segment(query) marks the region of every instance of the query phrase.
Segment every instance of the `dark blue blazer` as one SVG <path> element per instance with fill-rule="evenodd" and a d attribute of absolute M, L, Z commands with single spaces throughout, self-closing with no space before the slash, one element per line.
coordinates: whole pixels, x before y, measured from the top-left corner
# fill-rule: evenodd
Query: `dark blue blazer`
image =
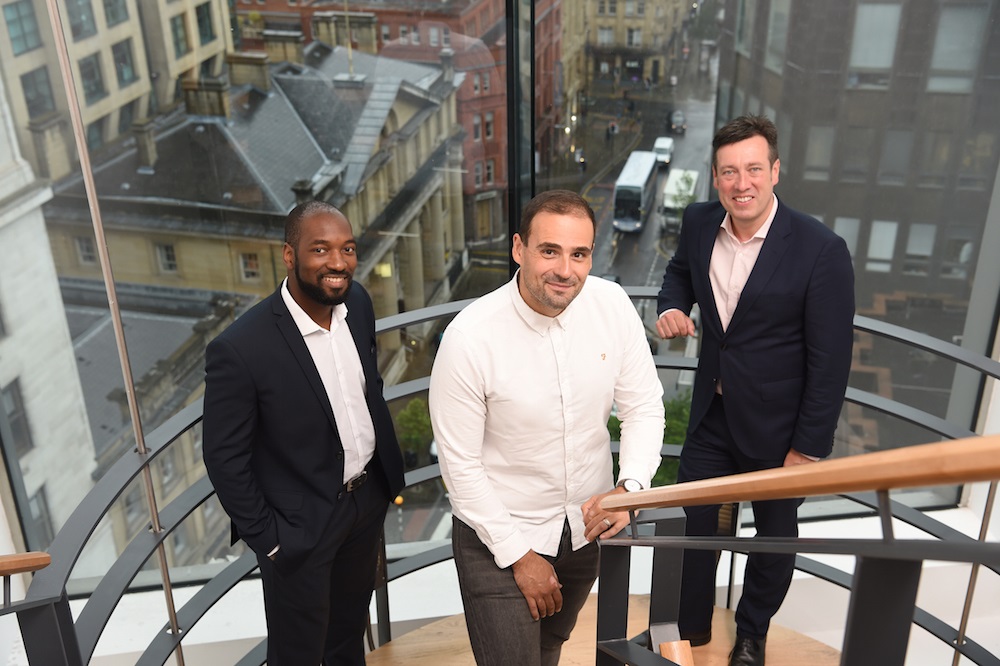
<path fill-rule="evenodd" d="M 658 313 L 675 307 L 689 315 L 694 302 L 701 308 L 701 351 L 693 392 L 688 433 L 693 432 L 710 407 L 717 379 L 722 379 L 728 425 L 742 453 L 759 460 L 781 460 L 791 447 L 810 456 L 825 457 L 832 451 L 833 437 L 845 394 L 852 357 L 854 301 L 854 279 L 852 261 L 844 240 L 816 219 L 790 209 L 779 201 L 777 212 L 727 330 L 723 332 L 709 276 L 709 264 L 715 240 L 726 213 L 720 202 L 691 204 L 685 211 L 677 250 L 667 267 L 658 300 Z"/>
<path fill-rule="evenodd" d="M 245 313 L 208 345 L 206 352 L 206 380 L 203 429 L 203 451 L 207 470 L 223 506 L 232 520 L 234 531 L 258 554 L 265 555 L 280 543 L 281 548 L 275 562 L 277 568 L 292 571 L 314 547 L 337 509 L 338 494 L 343 488 L 344 453 L 331 406 L 319 374 L 304 341 L 280 295 L 280 289 Z M 389 410 L 383 397 L 383 382 L 377 368 L 373 305 L 368 294 L 359 284 L 353 283 L 346 302 L 349 312 L 346 320 L 358 350 L 366 381 L 366 401 L 374 422 L 377 455 L 393 498 L 403 488 L 403 465 Z"/>

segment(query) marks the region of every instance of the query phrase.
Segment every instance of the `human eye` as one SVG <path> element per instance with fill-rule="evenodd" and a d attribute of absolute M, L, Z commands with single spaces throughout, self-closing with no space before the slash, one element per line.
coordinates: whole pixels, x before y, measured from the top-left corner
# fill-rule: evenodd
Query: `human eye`
<path fill-rule="evenodd" d="M 352 255 L 356 254 L 357 249 L 353 246 L 348 246 L 343 248 L 342 253 L 348 255 Z"/>

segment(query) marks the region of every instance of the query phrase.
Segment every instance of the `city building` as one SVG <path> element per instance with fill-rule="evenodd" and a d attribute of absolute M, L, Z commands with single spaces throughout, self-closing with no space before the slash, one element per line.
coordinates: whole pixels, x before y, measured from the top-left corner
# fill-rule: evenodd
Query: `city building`
<path fill-rule="evenodd" d="M 586 2 L 588 31 L 586 48 L 590 57 L 589 80 L 612 80 L 619 85 L 634 82 L 664 83 L 673 72 L 678 60 L 687 58 L 690 52 L 685 49 L 683 29 L 689 16 L 690 4 L 679 0 L 596 0 Z"/>

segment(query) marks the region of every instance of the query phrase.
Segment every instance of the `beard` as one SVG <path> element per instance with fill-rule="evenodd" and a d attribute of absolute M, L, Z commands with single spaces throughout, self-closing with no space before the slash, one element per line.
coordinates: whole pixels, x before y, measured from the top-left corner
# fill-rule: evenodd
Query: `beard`
<path fill-rule="evenodd" d="M 344 303 L 350 290 L 353 280 L 351 274 L 344 272 L 338 272 L 327 273 L 319 277 L 320 281 L 325 275 L 332 275 L 341 276 L 347 278 L 347 282 L 345 287 L 340 293 L 332 294 L 326 291 L 318 284 L 310 282 L 304 279 L 300 272 L 299 265 L 295 266 L 294 276 L 298 286 L 302 293 L 312 300 L 323 305 L 330 306 L 335 306 Z"/>

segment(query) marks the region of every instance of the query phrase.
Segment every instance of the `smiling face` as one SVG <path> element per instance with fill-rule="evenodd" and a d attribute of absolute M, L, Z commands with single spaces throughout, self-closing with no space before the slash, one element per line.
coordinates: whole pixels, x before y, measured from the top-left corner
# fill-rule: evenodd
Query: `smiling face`
<path fill-rule="evenodd" d="M 773 190 L 779 179 L 780 160 L 769 161 L 769 144 L 763 136 L 757 135 L 738 142 L 719 147 L 716 153 L 713 168 L 714 184 L 719 193 L 721 203 L 730 215 L 735 229 L 743 238 L 748 237 L 757 231 L 767 219 L 773 202 Z"/>
<path fill-rule="evenodd" d="M 554 317 L 561 313 L 580 292 L 592 266 L 592 252 L 594 241 L 594 227 L 590 219 L 584 215 L 562 214 L 541 210 L 531 220 L 529 237 L 524 240 L 519 233 L 514 235 L 512 255 L 520 267 L 518 286 L 521 296 L 532 309 L 546 316 Z"/>
<path fill-rule="evenodd" d="M 288 289 L 293 298 L 314 321 L 325 327 L 329 326 L 332 307 L 344 302 L 351 285 L 353 275 L 357 265 L 357 245 L 350 224 L 343 215 L 324 211 L 312 215 L 300 221 L 300 231 L 295 246 L 285 243 L 283 251 L 283 259 L 288 271 Z"/>

